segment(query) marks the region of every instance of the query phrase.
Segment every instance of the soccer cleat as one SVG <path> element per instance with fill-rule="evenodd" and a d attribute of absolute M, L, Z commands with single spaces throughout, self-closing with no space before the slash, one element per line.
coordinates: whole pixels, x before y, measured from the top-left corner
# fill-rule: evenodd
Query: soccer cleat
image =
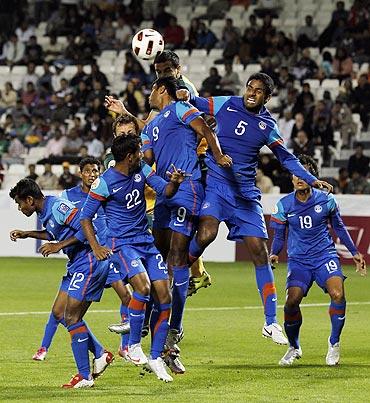
<path fill-rule="evenodd" d="M 94 385 L 94 381 L 91 377 L 91 379 L 86 379 L 81 376 L 83 375 L 78 374 L 74 376 L 73 376 L 70 381 L 66 384 L 62 385 L 62 388 L 68 388 L 66 389 L 75 388 L 82 388 L 93 387 Z"/>
<path fill-rule="evenodd" d="M 109 325 L 108 328 L 110 331 L 119 334 L 126 334 L 130 333 L 130 325 L 128 321 L 126 321 L 121 323 Z"/>
<path fill-rule="evenodd" d="M 300 359 L 302 356 L 302 351 L 300 347 L 297 349 L 291 346 L 290 346 L 284 356 L 280 359 L 279 364 L 281 366 L 288 366 L 292 365 L 295 359 Z"/>
<path fill-rule="evenodd" d="M 339 342 L 338 342 L 333 345 L 330 342 L 330 338 L 329 336 L 328 343 L 328 351 L 326 357 L 326 364 L 329 366 L 334 366 L 339 364 L 340 358 L 340 346 Z"/>
<path fill-rule="evenodd" d="M 141 336 L 143 338 L 145 338 L 149 333 L 149 325 L 147 324 L 148 325 L 144 325 L 142 329 Z"/>
<path fill-rule="evenodd" d="M 33 355 L 32 359 L 37 361 L 41 361 L 45 360 L 47 353 L 47 349 L 44 347 L 40 347 L 34 355 Z"/>
<path fill-rule="evenodd" d="M 139 365 L 143 365 L 148 363 L 148 359 L 144 353 L 143 351 L 140 343 L 138 343 L 128 347 L 127 357 L 128 361 L 129 361 L 138 366 Z"/>
<path fill-rule="evenodd" d="M 158 379 L 163 381 L 166 382 L 172 382 L 173 378 L 168 374 L 165 367 L 165 363 L 161 357 L 159 357 L 156 359 L 151 359 L 151 357 L 149 357 L 147 367 L 149 367 L 150 371 L 154 373 L 157 377 Z"/>
<path fill-rule="evenodd" d="M 105 350 L 101 357 L 99 358 L 94 358 L 93 361 L 93 370 L 92 375 L 93 379 L 95 379 L 99 377 L 105 370 L 114 360 L 114 355 L 110 352 Z"/>
<path fill-rule="evenodd" d="M 128 356 L 127 358 L 128 351 L 128 347 L 122 348 L 124 347 L 120 346 L 118 352 L 119 356 L 125 361 L 129 361 Z"/>
<path fill-rule="evenodd" d="M 196 293 L 199 289 L 204 287 L 205 288 L 209 287 L 211 284 L 211 276 L 205 271 L 204 271 L 201 277 L 197 277 L 191 276 L 189 280 L 189 284 L 187 293 L 187 297 L 189 297 Z"/>
<path fill-rule="evenodd" d="M 287 345 L 288 341 L 284 334 L 280 325 L 276 323 L 271 323 L 273 324 L 268 325 L 265 323 L 263 327 L 262 332 L 263 337 L 267 338 L 271 338 L 276 344 L 283 345 Z"/>
<path fill-rule="evenodd" d="M 175 345 L 181 341 L 184 336 L 183 330 L 179 331 L 176 329 L 170 329 L 167 336 L 166 343 L 166 347 L 167 349 L 171 349 L 175 348 Z M 178 349 L 177 345 L 176 348 Z"/>
<path fill-rule="evenodd" d="M 177 349 L 170 349 L 165 352 L 163 356 L 163 360 L 170 369 L 174 374 L 184 374 L 186 370 L 184 366 L 181 362 L 179 358 L 179 350 L 176 344 L 175 347 L 177 347 Z"/>

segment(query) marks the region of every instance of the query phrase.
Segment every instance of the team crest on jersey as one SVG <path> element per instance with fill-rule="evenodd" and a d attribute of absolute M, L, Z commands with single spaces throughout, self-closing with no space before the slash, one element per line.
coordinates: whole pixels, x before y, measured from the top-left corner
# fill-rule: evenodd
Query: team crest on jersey
<path fill-rule="evenodd" d="M 116 163 L 116 161 L 115 160 L 111 160 L 108 164 L 108 168 L 115 167 Z"/>
<path fill-rule="evenodd" d="M 259 125 L 259 127 L 261 130 L 265 130 L 267 126 L 265 125 L 267 124 L 262 121 L 260 121 L 258 125 Z"/>
<path fill-rule="evenodd" d="M 322 210 L 322 206 L 320 205 L 316 205 L 314 208 L 314 209 L 316 213 L 320 213 Z"/>
<path fill-rule="evenodd" d="M 206 209 L 210 207 L 210 203 L 209 202 L 205 202 L 202 207 L 202 209 Z"/>
<path fill-rule="evenodd" d="M 142 179 L 140 174 L 136 174 L 134 177 L 134 181 L 136 182 L 140 182 L 141 180 Z"/>
<path fill-rule="evenodd" d="M 50 219 L 48 222 L 48 223 L 50 226 L 50 227 L 54 228 L 55 225 L 53 221 Z"/>
<path fill-rule="evenodd" d="M 93 190 L 95 189 L 99 186 L 100 182 L 100 178 L 98 178 L 92 183 L 91 188 Z"/>
<path fill-rule="evenodd" d="M 134 259 L 131 261 L 131 266 L 134 267 L 138 267 L 139 263 L 138 260 Z"/>
<path fill-rule="evenodd" d="M 163 118 L 167 118 L 170 114 L 170 110 L 169 110 L 165 112 L 163 116 L 165 117 Z"/>
<path fill-rule="evenodd" d="M 61 213 L 63 214 L 67 213 L 70 209 L 70 207 L 64 203 L 61 203 L 58 208 L 57 210 Z"/>

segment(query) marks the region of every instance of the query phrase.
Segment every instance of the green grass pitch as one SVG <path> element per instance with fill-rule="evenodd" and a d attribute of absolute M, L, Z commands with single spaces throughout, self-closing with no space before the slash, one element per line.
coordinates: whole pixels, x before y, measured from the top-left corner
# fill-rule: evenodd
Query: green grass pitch
<path fill-rule="evenodd" d="M 65 261 L 58 259 L 0 258 L 0 400 L 90 402 L 189 402 L 365 402 L 370 400 L 370 296 L 368 279 L 358 276 L 352 267 L 345 267 L 348 308 L 346 324 L 342 338 L 342 357 L 340 366 L 332 368 L 326 367 L 325 360 L 330 323 L 328 315 L 328 297 L 315 285 L 303 303 L 314 305 L 301 308 L 304 320 L 301 335 L 303 357 L 291 368 L 280 368 L 277 363 L 286 350 L 286 346 L 279 346 L 261 337 L 263 314 L 255 284 L 254 271 L 250 263 L 217 264 L 208 262 L 207 267 L 213 278 L 213 287 L 201 290 L 188 300 L 184 323 L 185 337 L 181 344 L 183 361 L 187 369 L 186 375 L 175 376 L 173 384 L 164 384 L 150 374 L 140 377 L 139 369 L 122 361 L 117 355 L 114 363 L 95 384 L 94 388 L 87 390 L 62 390 L 59 386 L 76 373 L 67 332 L 60 326 L 45 362 L 35 362 L 30 359 L 39 346 L 47 318 L 64 269 Z M 112 290 L 106 290 L 100 304 L 94 304 L 85 319 L 106 348 L 116 353 L 119 341 L 118 336 L 107 331 L 107 324 L 119 321 L 119 300 Z M 280 305 L 284 300 L 285 265 L 281 264 L 275 272 Z M 281 306 L 278 312 L 280 324 L 283 319 Z M 144 350 L 148 352 L 148 340 L 144 339 Z M 16 315 L 17 312 L 27 312 L 23 315 Z M 112 312 L 93 312 L 97 310 Z M 316 306 L 322 302 L 325 306 Z"/>

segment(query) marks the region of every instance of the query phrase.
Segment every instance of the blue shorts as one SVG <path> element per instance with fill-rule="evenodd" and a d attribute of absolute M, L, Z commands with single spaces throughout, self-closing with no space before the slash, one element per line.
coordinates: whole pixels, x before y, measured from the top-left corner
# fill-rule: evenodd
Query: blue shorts
<path fill-rule="evenodd" d="M 241 241 L 245 237 L 254 237 L 267 239 L 268 235 L 261 204 L 258 199 L 248 199 L 239 192 L 237 188 L 233 188 L 218 181 L 213 180 L 208 177 L 204 201 L 201 208 L 200 216 L 212 216 L 221 222 L 225 222 L 229 230 L 228 239 L 234 241 Z"/>
<path fill-rule="evenodd" d="M 151 282 L 159 280 L 168 280 L 168 272 L 167 267 L 160 253 L 153 243 L 141 243 L 139 244 L 125 244 L 121 245 L 117 244 L 115 251 L 111 257 L 110 260 L 119 271 L 124 274 L 124 278 L 129 279 L 140 273 L 147 272 L 149 278 Z"/>
<path fill-rule="evenodd" d="M 93 254 L 90 252 L 84 257 L 79 259 L 71 265 L 69 269 L 72 273 L 72 276 L 67 291 L 69 296 L 80 301 L 100 301 L 108 274 L 109 268 L 109 263 L 107 260 L 101 261 L 96 260 Z"/>
<path fill-rule="evenodd" d="M 63 276 L 60 284 L 59 291 L 66 292 L 67 294 L 70 282 L 72 278 L 72 275 L 68 270 L 67 273 Z"/>
<path fill-rule="evenodd" d="M 114 262 L 115 261 L 109 260 L 109 268 L 108 275 L 106 280 L 105 287 L 108 288 L 110 287 L 112 283 L 122 280 L 125 283 L 126 275 L 117 268 Z"/>
<path fill-rule="evenodd" d="M 326 283 L 328 279 L 335 276 L 339 276 L 344 280 L 346 276 L 343 275 L 339 259 L 337 257 L 329 256 L 323 259 L 318 263 L 315 264 L 308 261 L 301 261 L 290 259 L 288 261 L 288 272 L 286 286 L 287 289 L 291 287 L 298 287 L 302 289 L 305 297 L 306 296 L 314 281 L 326 292 Z"/>
<path fill-rule="evenodd" d="M 157 197 L 154 209 L 153 228 L 156 229 L 165 229 L 170 228 L 172 231 L 177 232 L 189 237 L 192 237 L 197 228 L 200 209 L 204 198 L 204 187 L 200 181 L 185 180 L 181 185 L 177 193 L 171 198 L 166 198 L 165 196 Z"/>

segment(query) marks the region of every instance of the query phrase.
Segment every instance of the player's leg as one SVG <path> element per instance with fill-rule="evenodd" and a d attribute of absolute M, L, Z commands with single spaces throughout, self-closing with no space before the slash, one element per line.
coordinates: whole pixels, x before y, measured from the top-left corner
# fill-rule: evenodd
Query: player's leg
<path fill-rule="evenodd" d="M 277 344 L 287 344 L 287 340 L 283 334 L 281 328 L 277 323 L 276 315 L 277 311 L 277 296 L 273 272 L 269 262 L 267 244 L 266 239 L 259 237 L 248 236 L 243 238 L 245 244 L 251 256 L 255 268 L 256 280 L 258 289 L 264 308 L 265 320 L 265 324 L 262 331 L 263 336 L 270 338 Z"/>
<path fill-rule="evenodd" d="M 62 287 L 58 292 L 56 297 L 47 323 L 45 327 L 44 334 L 40 347 L 37 352 L 32 356 L 33 360 L 40 361 L 45 360 L 48 350 L 52 342 L 53 338 L 60 323 L 65 327 L 64 316 L 64 312 L 66 304 L 67 298 L 67 292 L 62 290 Z"/>

